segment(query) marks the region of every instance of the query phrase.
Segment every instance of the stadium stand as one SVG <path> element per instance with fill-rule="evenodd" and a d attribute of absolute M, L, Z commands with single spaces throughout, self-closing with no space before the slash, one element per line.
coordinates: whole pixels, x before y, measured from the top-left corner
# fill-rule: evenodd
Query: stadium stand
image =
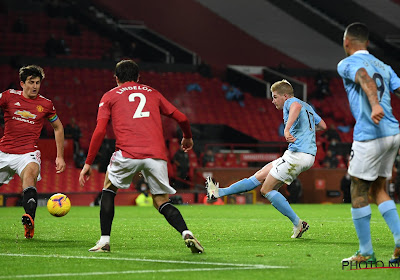
<path fill-rule="evenodd" d="M 113 46 L 114 39 L 101 34 L 82 22 L 77 22 L 81 31 L 81 36 L 68 35 L 65 30 L 67 17 L 52 17 L 42 11 L 32 17 L 29 11 L 9 11 L 7 16 L 0 16 L 0 28 L 3 34 L 0 50 L 0 89 L 7 89 L 11 84 L 19 89 L 19 81 L 17 73 L 20 56 L 24 57 L 24 61 L 43 61 L 46 74 L 41 90 L 41 94 L 52 99 L 63 123 L 67 124 L 74 117 L 82 131 L 81 146 L 86 150 L 96 123 L 97 105 L 103 93 L 115 86 L 112 69 L 101 64 L 95 67 L 87 61 L 97 62 L 111 57 L 104 57 Z M 298 68 L 301 72 L 291 76 L 307 84 L 309 101 L 324 118 L 328 125 L 332 123 L 336 126 L 352 126 L 354 122 L 341 80 L 333 73 L 328 86 L 332 95 L 319 100 L 312 95 L 316 91 L 315 70 L 310 69 L 307 75 L 301 73 L 307 66 L 269 46 L 262 44 L 205 8 L 195 1 L 183 1 L 176 1 L 186 9 L 195 8 L 198 14 L 184 14 L 184 20 L 188 20 L 187 29 L 179 29 L 173 21 L 164 26 L 158 26 L 165 36 L 181 42 L 201 55 L 209 63 L 218 68 L 217 75 L 228 63 L 247 64 L 262 64 L 277 68 L 283 62 L 287 68 Z M 283 144 L 284 140 L 277 132 L 282 121 L 282 113 L 276 110 L 270 100 L 254 96 L 248 92 L 244 92 L 245 99 L 243 108 L 239 103 L 226 100 L 222 87 L 224 82 L 221 76 L 205 77 L 196 72 L 186 71 L 165 71 L 145 70 L 141 72 L 140 82 L 151 86 L 159 90 L 188 117 L 192 124 L 205 125 L 225 125 L 252 137 L 260 143 L 270 142 Z M 80 170 L 74 167 L 72 156 L 68 158 L 68 169 L 62 174 L 54 174 L 54 157 L 43 158 L 42 169 L 43 180 L 38 186 L 39 193 L 51 193 L 59 191 L 58 186 L 62 185 L 62 191 L 71 194 L 86 192 L 89 194 L 85 201 L 94 199 L 103 185 L 104 173 L 95 171 L 84 190 L 80 189 L 77 182 Z M 233 149 L 215 152 L 215 161 L 205 164 L 206 168 L 242 168 L 250 166 L 248 161 L 243 161 Z M 70 49 L 69 54 L 59 55 L 47 61 L 44 46 L 51 33 L 56 34 L 57 38 L 63 38 Z M 163 121 L 169 157 L 173 156 L 180 145 L 176 124 L 165 117 Z M 128 18 L 128 11 L 120 0 L 112 1 L 95 0 L 101 7 L 105 7 L 122 18 Z M 202 167 L 202 150 L 189 153 L 190 164 L 189 179 L 200 176 L 196 170 Z M 318 133 L 317 144 L 319 149 L 314 167 L 321 168 L 329 142 Z M 35 33 L 19 34 L 12 31 L 13 23 L 21 16 L 26 20 L 26 25 L 35 27 Z M 16 177 L 11 183 L 0 188 L 1 193 L 17 195 L 20 191 L 20 180 Z M 343 143 L 352 142 L 352 128 L 348 132 L 338 131 Z M 249 51 L 239 55 L 228 46 L 237 43 Z M 163 10 L 164 1 L 153 0 L 142 2 L 147 7 L 156 4 Z M 396 117 L 400 118 L 400 102 L 394 98 L 393 110 Z M 338 154 L 339 168 L 346 167 L 345 152 Z M 187 84 L 198 84 L 203 91 L 187 91 Z M 215 41 L 209 42 L 201 35 L 205 28 Z M 200 25 L 197 17 L 206 17 L 208 24 Z M 169 174 L 174 178 L 174 166 L 169 162 Z M 148 9 L 138 19 L 149 19 Z M 52 128 L 46 125 L 47 134 L 52 138 Z M 146 22 L 150 27 L 158 25 L 155 20 Z M 113 138 L 112 128 L 107 131 L 107 138 Z M 139 59 L 146 70 L 146 61 Z M 131 201 L 132 195 L 125 199 Z M 111 58 L 110 65 L 114 64 Z"/>
<path fill-rule="evenodd" d="M 1 52 L 2 56 L 19 56 L 42 57 L 46 56 L 45 48 L 46 42 L 53 33 L 57 39 L 64 39 L 66 44 L 70 50 L 70 54 L 66 55 L 56 55 L 59 57 L 67 57 L 71 59 L 101 59 L 110 50 L 112 43 L 109 39 L 101 36 L 99 34 L 88 29 L 85 25 L 79 24 L 81 35 L 79 36 L 68 35 L 66 31 L 67 22 L 67 18 L 53 18 L 48 16 L 45 12 L 41 12 L 33 17 L 31 16 L 32 12 L 18 11 L 20 12 L 11 12 L 5 17 L 0 17 L 0 24 L 2 31 L 2 36 Z M 30 30 L 34 29 L 36 32 L 20 33 L 16 33 L 12 30 L 14 22 L 21 17 Z M 27 40 L 31 43 L 26 44 Z"/>
<path fill-rule="evenodd" d="M 135 14 L 135 19 L 145 22 L 147 26 L 201 55 L 202 59 L 216 68 L 217 73 L 223 73 L 227 64 L 248 65 L 263 65 L 275 67 L 282 63 L 291 68 L 307 68 L 304 64 L 281 52 L 276 48 L 271 47 L 261 42 L 219 16 L 215 13 L 202 5 L 197 1 L 177 0 L 179 1 L 169 2 L 161 0 L 136 1 L 129 1 L 117 0 L 113 1 L 95 0 L 94 2 L 99 6 L 104 8 L 115 16 L 121 19 L 132 19 L 132 11 L 140 7 L 140 13 Z M 169 20 L 170 18 L 178 19 L 180 20 Z M 169 13 L 164 13 L 167 9 Z"/>

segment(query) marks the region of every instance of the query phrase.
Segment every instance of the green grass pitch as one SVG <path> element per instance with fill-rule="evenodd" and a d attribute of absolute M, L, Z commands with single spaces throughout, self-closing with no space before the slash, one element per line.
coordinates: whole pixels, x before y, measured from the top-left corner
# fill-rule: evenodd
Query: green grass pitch
<path fill-rule="evenodd" d="M 45 207 L 38 208 L 35 224 L 35 237 L 29 241 L 23 237 L 23 227 L 19 222 L 24 210 L 20 207 L 0 208 L 0 279 L 50 279 L 54 277 L 68 279 L 216 279 L 373 279 L 380 277 L 384 279 L 397 279 L 400 274 L 400 269 L 384 269 L 342 270 L 341 259 L 352 255 L 359 248 L 350 213 L 350 205 L 312 205 L 300 204 L 292 206 L 299 216 L 310 224 L 310 228 L 301 239 L 291 239 L 292 226 L 288 219 L 281 215 L 272 205 L 229 205 L 221 206 L 187 205 L 178 206 L 190 229 L 205 248 L 206 254 L 193 254 L 185 246 L 181 237 L 153 207 L 143 208 L 133 206 L 117 207 L 111 237 L 111 253 L 88 253 L 88 249 L 93 246 L 100 236 L 98 207 L 73 207 L 65 217 L 57 218 L 50 215 Z M 376 258 L 383 261 L 386 267 L 393 252 L 393 238 L 376 206 L 372 206 L 371 232 Z"/>

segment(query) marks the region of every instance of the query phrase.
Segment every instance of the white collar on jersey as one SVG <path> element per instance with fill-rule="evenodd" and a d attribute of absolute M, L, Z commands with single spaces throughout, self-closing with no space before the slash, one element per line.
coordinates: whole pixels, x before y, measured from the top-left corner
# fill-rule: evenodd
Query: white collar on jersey
<path fill-rule="evenodd" d="M 369 54 L 369 51 L 367 50 L 359 50 L 355 52 L 354 51 L 353 55 L 356 54 Z"/>

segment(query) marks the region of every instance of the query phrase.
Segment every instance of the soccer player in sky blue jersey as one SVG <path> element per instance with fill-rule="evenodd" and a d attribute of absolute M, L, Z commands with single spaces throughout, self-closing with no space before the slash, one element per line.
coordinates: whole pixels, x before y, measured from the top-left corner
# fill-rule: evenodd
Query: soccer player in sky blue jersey
<path fill-rule="evenodd" d="M 391 263 L 400 262 L 400 222 L 395 203 L 386 192 L 386 179 L 391 176 L 393 164 L 400 145 L 399 123 L 392 113 L 390 91 L 400 96 L 400 80 L 392 68 L 367 52 L 369 30 L 363 23 L 353 23 L 346 28 L 343 41 L 343 47 L 348 57 L 339 62 L 337 69 L 339 74 L 342 78 L 348 97 L 352 113 L 356 121 L 354 130 L 353 141 L 348 172 L 351 176 L 352 217 L 359 241 L 359 250 L 352 256 L 341 261 L 376 262 L 371 240 L 370 226 L 371 212 L 368 196 L 369 191 L 380 212 L 388 225 L 393 235 L 395 243 L 395 248 Z"/>
<path fill-rule="evenodd" d="M 300 105 L 300 112 L 297 118 L 290 129 L 290 133 L 297 140 L 293 142 L 289 142 L 288 150 L 295 152 L 301 152 L 313 155 L 315 156 L 317 151 L 316 143 L 315 138 L 315 123 L 320 123 L 321 117 L 315 113 L 314 109 L 308 104 L 295 97 L 293 97 L 288 99 L 284 102 L 283 113 L 284 124 L 287 124 L 289 117 L 290 109 L 292 104 L 296 102 Z M 299 105 L 295 104 L 296 108 Z M 287 136 L 285 131 L 285 137 Z"/>
<path fill-rule="evenodd" d="M 293 224 L 293 233 L 292 238 L 299 238 L 309 228 L 308 224 L 297 216 L 286 199 L 278 190 L 284 184 L 291 184 L 300 173 L 309 169 L 314 163 L 315 157 L 317 150 L 315 139 L 315 130 L 326 130 L 326 124 L 310 105 L 294 97 L 293 89 L 290 83 L 285 80 L 276 82 L 272 85 L 271 90 L 273 99 L 272 102 L 278 110 L 283 110 L 284 122 L 285 126 L 284 135 L 289 145 L 288 149 L 283 156 L 269 163 L 249 178 L 247 178 L 233 184 L 227 188 L 219 188 L 219 183 L 215 184 L 210 177 L 207 177 L 207 195 L 209 199 L 213 199 L 224 196 L 249 191 L 262 184 L 261 194 L 270 201 L 275 208 L 284 215 L 288 217 Z"/>

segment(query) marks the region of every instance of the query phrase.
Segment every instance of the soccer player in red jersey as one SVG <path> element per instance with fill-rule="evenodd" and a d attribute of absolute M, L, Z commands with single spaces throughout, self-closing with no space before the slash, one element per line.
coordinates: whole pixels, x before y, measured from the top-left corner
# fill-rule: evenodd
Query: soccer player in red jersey
<path fill-rule="evenodd" d="M 0 94 L 0 106 L 3 110 L 4 114 L 5 127 L 3 136 L 0 140 L 0 186 L 5 183 L 6 184 L 12 179 L 15 173 L 19 175 L 22 181 L 23 197 L 22 203 L 26 213 L 22 217 L 22 224 L 24 225 L 26 238 L 32 238 L 34 234 L 34 222 L 37 204 L 37 194 L 36 185 L 37 181 L 41 179 L 40 173 L 41 155 L 37 145 L 38 141 L 45 119 L 49 120 L 54 130 L 55 139 L 57 148 L 56 167 L 56 172 L 60 173 L 64 171 L 66 165 L 64 159 L 64 133 L 63 126 L 56 113 L 56 111 L 51 100 L 47 99 L 39 94 L 41 83 L 45 76 L 42 68 L 35 65 L 30 65 L 19 69 L 20 84 L 23 90 L 21 91 L 10 89 Z"/>
<path fill-rule="evenodd" d="M 107 123 L 111 118 L 116 139 L 116 150 L 112 156 L 108 167 L 102 192 L 100 216 L 101 232 L 101 238 L 93 248 L 89 249 L 90 252 L 110 252 L 110 235 L 114 212 L 114 200 L 117 190 L 129 188 L 134 175 L 141 172 L 148 183 L 153 199 L 153 205 L 182 236 L 187 246 L 194 253 L 202 253 L 204 249 L 188 228 L 179 210 L 170 203 L 169 194 L 175 194 L 176 190 L 169 185 L 166 150 L 161 119 L 161 115 L 167 116 L 177 121 L 183 132 L 183 138 L 181 142 L 181 148 L 186 152 L 193 148 L 192 135 L 189 122 L 186 116 L 165 99 L 158 91 L 146 85 L 138 83 L 139 69 L 136 63 L 131 60 L 123 60 L 116 64 L 115 73 L 116 81 L 118 86 L 104 94 L 100 102 L 97 119 L 97 125 L 92 137 L 86 161 L 78 179 L 82 188 L 91 174 L 91 166 L 105 136 Z"/>

